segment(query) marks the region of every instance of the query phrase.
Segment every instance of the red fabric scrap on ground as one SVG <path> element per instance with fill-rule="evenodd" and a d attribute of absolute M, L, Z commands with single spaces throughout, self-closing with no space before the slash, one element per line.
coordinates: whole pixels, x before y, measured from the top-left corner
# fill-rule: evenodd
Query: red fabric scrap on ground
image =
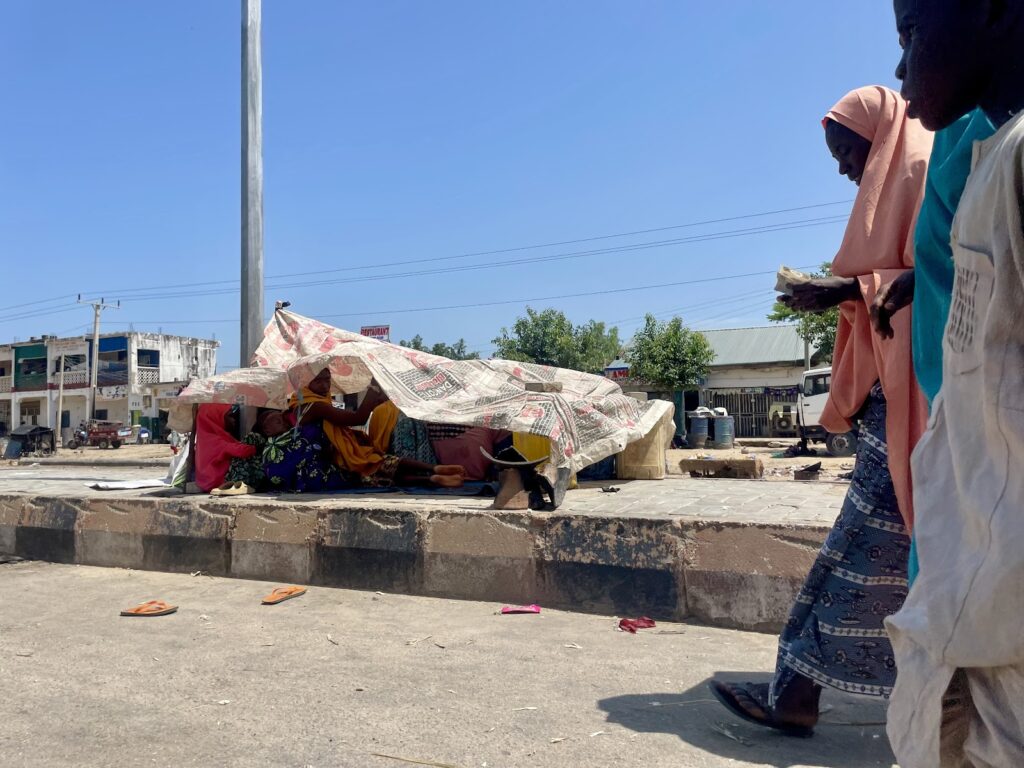
<path fill-rule="evenodd" d="M 620 630 L 633 634 L 639 629 L 644 629 L 656 627 L 655 621 L 647 617 L 640 617 L 635 619 L 631 619 L 627 618 L 621 619 L 618 626 Z"/>

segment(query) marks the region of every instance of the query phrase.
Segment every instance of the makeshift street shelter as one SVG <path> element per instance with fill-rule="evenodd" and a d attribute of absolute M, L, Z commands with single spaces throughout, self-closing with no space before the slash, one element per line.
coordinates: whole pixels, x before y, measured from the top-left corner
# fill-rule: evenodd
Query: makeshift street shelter
<path fill-rule="evenodd" d="M 569 370 L 503 360 L 477 360 L 455 361 L 349 332 L 285 310 L 278 310 L 265 330 L 265 338 L 255 354 L 252 367 L 192 382 L 177 397 L 169 418 L 172 429 L 191 432 L 194 403 L 225 403 L 280 409 L 325 367 L 330 370 L 335 391 L 348 394 L 365 391 L 374 379 L 391 401 L 408 417 L 434 423 L 476 426 L 544 436 L 551 440 L 553 465 L 576 471 L 623 450 L 627 444 L 640 440 L 665 418 L 671 418 L 673 404 L 663 401 L 639 402 L 623 394 L 618 384 L 604 377 Z M 543 388 L 561 391 L 530 391 Z"/>

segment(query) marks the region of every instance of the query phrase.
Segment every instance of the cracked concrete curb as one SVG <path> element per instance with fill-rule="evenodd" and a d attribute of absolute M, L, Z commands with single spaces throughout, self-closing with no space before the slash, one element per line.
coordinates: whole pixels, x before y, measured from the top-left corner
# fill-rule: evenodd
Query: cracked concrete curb
<path fill-rule="evenodd" d="M 0 554 L 58 562 L 228 576 L 485 601 L 531 603 L 580 611 L 698 620 L 713 625 L 759 631 L 777 631 L 785 620 L 794 597 L 829 529 L 817 524 L 778 524 L 498 511 L 469 511 L 428 503 L 389 508 L 386 499 L 338 506 L 251 499 L 242 505 L 209 497 L 157 498 L 109 498 L 0 494 Z"/>

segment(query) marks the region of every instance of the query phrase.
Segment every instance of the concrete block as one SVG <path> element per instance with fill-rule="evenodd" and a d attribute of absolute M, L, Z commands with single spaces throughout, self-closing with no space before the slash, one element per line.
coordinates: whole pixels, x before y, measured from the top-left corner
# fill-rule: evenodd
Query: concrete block
<path fill-rule="evenodd" d="M 365 509 L 326 510 L 322 515 L 321 536 L 324 547 L 376 550 L 398 553 L 416 553 L 419 549 L 419 516 L 414 512 Z"/>
<path fill-rule="evenodd" d="M 248 506 L 237 509 L 231 540 L 231 575 L 239 577 L 308 583 L 313 576 L 313 556 L 318 528 L 318 517 L 314 510 L 266 505 L 256 507 Z"/>
<path fill-rule="evenodd" d="M 423 555 L 416 552 L 399 552 L 387 550 L 328 546 L 318 542 L 314 550 L 312 583 L 319 585 L 415 594 L 421 594 L 423 590 Z"/>
<path fill-rule="evenodd" d="M 691 619 L 717 626 L 764 632 L 778 633 L 782 628 L 805 577 L 795 578 L 776 577 L 731 571 L 685 571 L 687 608 Z"/>
<path fill-rule="evenodd" d="M 124 533 L 99 530 L 81 530 L 76 533 L 75 562 L 87 565 L 142 569 L 146 567 L 143 537 L 141 533 Z"/>
<path fill-rule="evenodd" d="M 24 501 L 23 497 L 0 496 L 0 554 L 15 555 L 15 534 Z"/>
<path fill-rule="evenodd" d="M 16 544 L 16 526 L 0 524 L 0 555 L 11 555 L 15 554 Z"/>
<path fill-rule="evenodd" d="M 76 524 L 76 563 L 110 567 L 145 568 L 144 556 L 143 535 L 156 511 L 152 505 L 133 500 L 112 502 L 104 500 L 92 500 L 84 503 Z"/>
<path fill-rule="evenodd" d="M 450 598 L 501 602 L 532 603 L 536 598 L 535 562 L 531 559 L 494 556 L 476 557 L 466 555 L 443 553 L 425 553 L 423 561 L 423 594 Z"/>
<path fill-rule="evenodd" d="M 23 558 L 46 560 L 51 562 L 70 563 L 75 562 L 75 525 L 79 512 L 78 507 L 71 500 L 58 497 L 36 497 L 24 500 L 15 535 L 15 554 Z"/>
<path fill-rule="evenodd" d="M 231 575 L 237 577 L 276 581 L 284 581 L 302 584 L 309 583 L 313 577 L 314 544 L 312 542 L 301 544 L 292 544 L 245 540 L 231 540 Z"/>
<path fill-rule="evenodd" d="M 318 516 L 316 510 L 298 508 L 266 505 L 241 507 L 235 512 L 232 540 L 249 540 L 270 543 L 305 545 L 313 541 L 317 535 L 318 525 Z"/>
<path fill-rule="evenodd" d="M 687 572 L 701 570 L 744 573 L 774 577 L 803 579 L 808 572 L 828 532 L 826 528 L 698 522 L 683 524 L 682 561 Z"/>
<path fill-rule="evenodd" d="M 671 570 L 642 569 L 600 564 L 543 561 L 538 563 L 537 576 L 537 601 L 548 606 L 586 612 L 647 615 L 656 618 L 679 620 L 686 616 L 686 606 L 677 587 L 677 580 Z"/>
<path fill-rule="evenodd" d="M 825 528 L 699 523 L 685 525 L 682 565 L 688 611 L 692 618 L 714 624 L 754 631 L 778 631 L 784 623 L 797 592 L 808 574 L 827 532 Z"/>
<path fill-rule="evenodd" d="M 424 523 L 425 534 L 424 551 L 428 553 L 442 553 L 475 557 L 489 557 L 511 559 L 528 559 L 534 556 L 534 542 L 528 515 L 455 513 L 442 513 L 429 516 Z"/>
<path fill-rule="evenodd" d="M 227 539 L 237 508 L 228 503 L 188 501 L 162 499 L 147 524 L 146 534 L 153 536 L 173 536 L 200 539 Z"/>
<path fill-rule="evenodd" d="M 142 538 L 143 554 L 143 569 L 173 572 L 186 572 L 201 571 L 206 574 L 225 576 L 230 574 L 231 555 L 230 542 L 227 538 L 206 538 L 183 535 L 143 534 Z"/>
<path fill-rule="evenodd" d="M 657 521 L 606 517 L 550 516 L 537 521 L 544 526 L 538 537 L 541 558 L 549 561 L 587 563 L 659 570 L 668 569 L 678 556 L 677 529 L 672 521 Z"/>
<path fill-rule="evenodd" d="M 682 474 L 688 474 L 692 477 L 755 479 L 762 479 L 764 471 L 763 460 L 759 457 L 735 457 L 720 459 L 707 459 L 687 458 L 679 461 L 679 469 Z"/>

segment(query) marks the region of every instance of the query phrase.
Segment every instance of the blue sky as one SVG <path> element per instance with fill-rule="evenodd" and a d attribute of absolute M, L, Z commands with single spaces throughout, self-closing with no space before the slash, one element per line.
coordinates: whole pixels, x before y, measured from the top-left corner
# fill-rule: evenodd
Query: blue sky
<path fill-rule="evenodd" d="M 627 338 L 647 312 L 680 316 L 697 328 L 762 325 L 772 299 L 770 274 L 678 286 L 683 282 L 817 264 L 835 253 L 855 189 L 838 175 L 823 141 L 819 118 L 846 90 L 868 83 L 892 84 L 898 51 L 889 2 L 864 3 L 857 11 L 818 0 L 707 2 L 516 2 L 265 0 L 263 13 L 266 272 L 269 278 L 265 305 L 288 298 L 296 311 L 346 327 L 390 322 L 394 341 L 420 333 L 429 341 L 464 339 L 486 356 L 492 338 L 526 308 L 523 299 L 656 286 L 652 289 L 529 302 L 535 307 L 556 306 L 578 323 L 592 318 L 616 323 Z M 0 180 L 1 343 L 44 333 L 79 334 L 91 328 L 91 309 L 74 306 L 74 294 L 122 300 L 122 309 L 104 313 L 104 330 L 153 330 L 221 339 L 221 367 L 237 366 L 240 174 L 239 1 L 179 0 L 173 3 L 4 0 L 0 4 Z M 445 258 L 831 203 L 825 207 L 581 243 L 455 259 Z M 645 246 L 632 251 L 537 259 L 631 244 Z M 463 309 L 403 311 L 465 304 L 481 305 Z M 775 232 L 737 232 L 778 225 Z M 727 237 L 677 242 L 716 233 Z"/>

